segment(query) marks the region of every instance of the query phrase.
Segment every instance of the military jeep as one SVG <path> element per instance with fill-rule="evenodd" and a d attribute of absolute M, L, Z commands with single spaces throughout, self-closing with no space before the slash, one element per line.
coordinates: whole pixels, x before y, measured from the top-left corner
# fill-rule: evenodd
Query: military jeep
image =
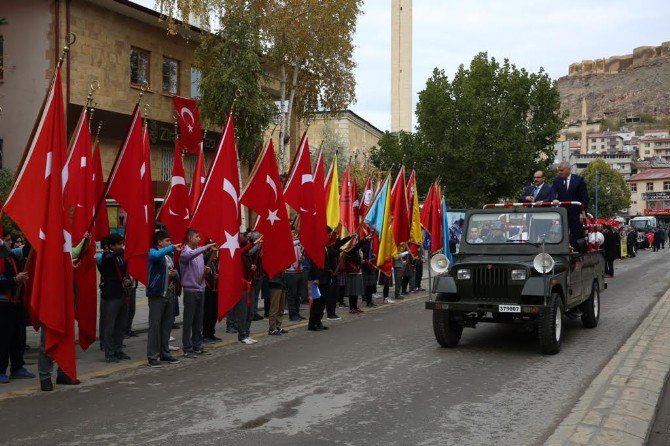
<path fill-rule="evenodd" d="M 604 277 L 604 260 L 596 245 L 588 244 L 582 239 L 576 248 L 570 245 L 567 208 L 563 207 L 532 207 L 508 205 L 510 206 L 468 211 L 465 216 L 459 253 L 455 255 L 449 271 L 438 274 L 431 287 L 437 298 L 426 303 L 426 309 L 433 310 L 433 328 L 436 339 L 442 347 L 455 348 L 460 341 L 464 327 L 474 327 L 480 322 L 509 323 L 523 323 L 537 331 L 540 349 L 544 354 L 557 354 L 560 350 L 564 331 L 563 320 L 580 318 L 585 328 L 596 328 L 600 314 L 600 292 L 606 288 Z"/>

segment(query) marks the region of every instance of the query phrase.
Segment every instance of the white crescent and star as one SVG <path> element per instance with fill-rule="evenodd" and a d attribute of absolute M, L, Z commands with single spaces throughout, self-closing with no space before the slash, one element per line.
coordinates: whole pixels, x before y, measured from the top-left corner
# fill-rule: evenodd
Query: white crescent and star
<path fill-rule="evenodd" d="M 183 120 L 187 123 L 188 131 L 191 132 L 193 131 L 193 124 L 195 123 L 195 119 L 193 114 L 190 109 L 186 107 L 182 107 L 180 111 L 180 114 Z M 185 116 L 186 115 L 190 117 L 190 123 L 188 123 Z"/>

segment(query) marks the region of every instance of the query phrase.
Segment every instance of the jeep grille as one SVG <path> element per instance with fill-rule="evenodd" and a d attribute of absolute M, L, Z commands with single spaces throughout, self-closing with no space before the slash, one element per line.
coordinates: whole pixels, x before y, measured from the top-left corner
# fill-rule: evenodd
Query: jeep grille
<path fill-rule="evenodd" d="M 509 272 L 506 267 L 494 265 L 483 265 L 474 267 L 472 269 L 473 297 L 476 299 L 495 300 L 506 301 L 508 298 L 508 288 Z"/>

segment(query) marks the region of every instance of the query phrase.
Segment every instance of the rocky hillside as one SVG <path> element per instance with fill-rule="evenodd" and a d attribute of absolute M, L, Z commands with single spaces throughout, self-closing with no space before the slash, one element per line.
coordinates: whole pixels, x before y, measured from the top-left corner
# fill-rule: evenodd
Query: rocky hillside
<path fill-rule="evenodd" d="M 581 114 L 581 100 L 585 96 L 587 101 L 588 115 L 589 119 L 612 117 L 624 118 L 628 116 L 640 116 L 645 113 L 658 117 L 670 117 L 670 57 L 664 55 L 637 63 L 619 72 L 602 73 L 586 71 L 563 77 L 558 80 L 558 87 L 561 94 L 562 109 L 569 111 L 569 121 L 578 120 Z"/>

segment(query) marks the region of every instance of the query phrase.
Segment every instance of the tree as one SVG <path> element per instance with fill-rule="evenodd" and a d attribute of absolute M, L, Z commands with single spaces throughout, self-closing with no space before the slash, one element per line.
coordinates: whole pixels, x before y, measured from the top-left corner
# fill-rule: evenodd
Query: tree
<path fill-rule="evenodd" d="M 14 176 L 9 170 L 2 168 L 0 171 L 0 203 L 4 204 L 5 201 L 14 183 Z M 13 232 L 19 231 L 19 229 L 11 219 L 3 214 L 2 217 L 2 227 L 4 231 L 8 231 Z"/>
<path fill-rule="evenodd" d="M 449 206 L 453 208 L 474 208 L 488 202 L 495 202 L 502 198 L 514 197 L 529 180 L 533 171 L 546 168 L 553 159 L 553 143 L 565 120 L 560 112 L 560 96 L 555 84 L 542 69 L 536 73 L 529 73 L 524 69 L 518 69 L 506 59 L 500 63 L 483 52 L 475 56 L 468 67 L 461 65 L 451 81 L 444 71 L 436 68 L 420 93 L 416 111 L 418 123 L 416 145 L 403 144 L 399 147 L 406 164 L 415 163 L 420 179 L 420 190 L 424 190 L 423 182 L 439 177 Z M 379 150 L 376 162 L 383 162 L 383 149 Z"/>
<path fill-rule="evenodd" d="M 279 83 L 280 109 L 280 134 L 279 155 L 286 169 L 286 146 L 291 140 L 290 130 L 292 118 L 301 119 L 318 110 L 336 111 L 344 109 L 355 100 L 355 81 L 353 75 L 355 64 L 353 60 L 353 38 L 356 28 L 356 19 L 361 12 L 362 0 L 249 0 L 242 2 L 238 0 L 157 0 L 157 6 L 172 22 L 176 16 L 188 18 L 195 17 L 205 24 L 211 14 L 224 21 L 227 14 L 241 6 L 254 14 L 253 32 L 258 36 L 264 47 L 258 54 L 267 70 L 275 75 Z"/>
<path fill-rule="evenodd" d="M 254 161 L 262 144 L 263 135 L 275 114 L 275 109 L 269 95 L 262 87 L 264 76 L 263 68 L 258 57 L 262 47 L 258 34 L 254 30 L 257 26 L 258 19 L 252 10 L 242 3 L 229 7 L 221 22 L 222 28 L 214 34 L 204 36 L 201 44 L 195 54 L 195 65 L 201 71 L 200 96 L 200 109 L 205 120 L 217 124 L 223 124 L 229 111 L 233 108 L 240 159 L 249 163 Z"/>
<path fill-rule="evenodd" d="M 598 172 L 598 218 L 607 218 L 615 216 L 618 211 L 626 210 L 630 205 L 630 199 L 631 195 L 630 190 L 623 177 L 618 171 L 610 166 L 603 159 L 596 159 L 589 164 L 582 174 L 585 179 L 590 199 L 590 202 L 588 211 L 595 216 L 596 176 Z"/>
<path fill-rule="evenodd" d="M 426 150 L 421 140 L 421 134 L 417 133 L 410 133 L 402 131 L 395 133 L 385 132 L 380 139 L 377 147 L 372 150 L 371 157 L 372 163 L 381 170 L 391 172 L 394 177 L 402 164 L 406 165 L 407 170 L 415 169 L 417 172 L 417 186 L 420 196 L 424 196 L 432 183 L 439 174 L 430 166 L 431 160 L 430 152 Z"/>

